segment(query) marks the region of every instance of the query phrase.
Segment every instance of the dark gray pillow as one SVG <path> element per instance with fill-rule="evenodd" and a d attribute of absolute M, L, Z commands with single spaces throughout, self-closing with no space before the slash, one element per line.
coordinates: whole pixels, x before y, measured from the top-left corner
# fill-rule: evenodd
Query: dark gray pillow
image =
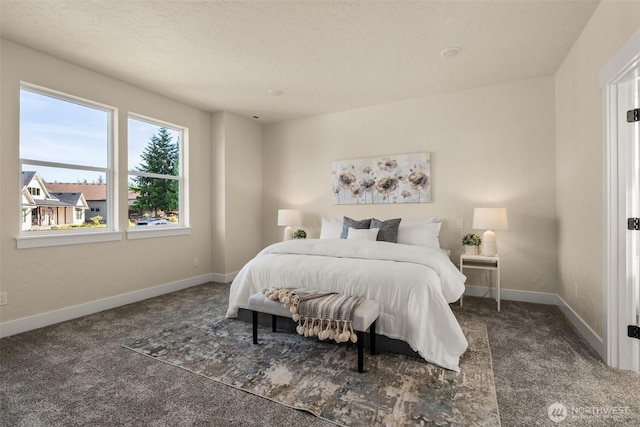
<path fill-rule="evenodd" d="M 379 230 L 377 237 L 377 241 L 384 241 L 393 243 L 397 243 L 398 235 L 398 230 L 401 220 L 400 218 L 383 221 L 374 218 L 371 219 L 370 228 L 378 228 Z"/>
<path fill-rule="evenodd" d="M 349 218 L 345 216 L 343 219 L 343 227 L 342 232 L 340 238 L 342 239 L 346 239 L 348 235 L 348 231 L 350 227 L 356 229 L 369 229 L 370 227 L 371 219 L 360 220 L 356 220 Z"/>

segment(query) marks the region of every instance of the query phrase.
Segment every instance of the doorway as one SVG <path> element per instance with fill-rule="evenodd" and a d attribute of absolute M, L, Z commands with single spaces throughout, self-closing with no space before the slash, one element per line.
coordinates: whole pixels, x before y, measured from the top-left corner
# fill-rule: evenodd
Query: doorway
<path fill-rule="evenodd" d="M 636 218 L 640 218 L 640 121 L 636 120 L 640 113 L 640 29 L 600 71 L 600 84 L 603 92 L 604 110 L 604 168 L 605 174 L 604 207 L 604 341 L 607 364 L 613 367 L 640 372 L 640 340 L 636 336 L 640 323 L 640 230 L 635 230 Z"/>
<path fill-rule="evenodd" d="M 631 79 L 617 85 L 618 93 L 618 111 L 625 114 L 624 120 L 619 122 L 619 139 L 621 143 L 621 148 L 627 157 L 626 180 L 626 211 L 627 229 L 625 233 L 626 255 L 626 279 L 627 283 L 623 285 L 627 290 L 626 294 L 630 299 L 622 304 L 628 304 L 627 310 L 623 308 L 622 313 L 628 313 L 626 317 L 627 324 L 621 326 L 627 330 L 627 339 L 631 345 L 630 351 L 631 355 L 631 370 L 640 372 L 640 334 L 636 331 L 640 330 L 640 130 L 640 93 L 640 67 L 636 67 Z"/>

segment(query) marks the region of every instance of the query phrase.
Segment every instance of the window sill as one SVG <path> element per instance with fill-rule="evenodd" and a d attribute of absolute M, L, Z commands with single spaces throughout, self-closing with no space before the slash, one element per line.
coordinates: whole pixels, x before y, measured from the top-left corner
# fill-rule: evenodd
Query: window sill
<path fill-rule="evenodd" d="M 153 228 L 150 227 L 140 227 L 135 229 L 131 228 L 127 230 L 127 239 L 131 240 L 140 239 L 151 238 L 166 237 L 186 235 L 191 235 L 191 227 L 161 228 Z"/>
<path fill-rule="evenodd" d="M 106 232 L 74 233 L 52 235 L 52 234 L 33 236 L 22 236 L 16 238 L 17 245 L 17 249 L 22 249 L 46 247 L 57 246 L 92 243 L 114 241 L 122 240 L 123 233 L 114 231 Z"/>

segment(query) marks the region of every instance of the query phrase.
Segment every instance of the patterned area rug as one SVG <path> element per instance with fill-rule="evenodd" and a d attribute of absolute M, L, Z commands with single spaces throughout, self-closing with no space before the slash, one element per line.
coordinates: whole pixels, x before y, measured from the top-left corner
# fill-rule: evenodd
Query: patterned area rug
<path fill-rule="evenodd" d="M 259 326 L 259 345 L 252 345 L 251 324 L 236 319 L 225 319 L 214 323 L 186 324 L 176 328 L 163 330 L 155 335 L 135 340 L 123 346 L 136 352 L 287 406 L 307 411 L 321 418 L 339 425 L 468 425 L 499 426 L 500 422 L 486 326 L 478 323 L 460 322 L 470 347 L 462 357 L 460 373 L 443 369 L 417 358 L 381 352 L 373 357 L 365 352 L 365 373 L 357 373 L 357 350 L 355 344 L 337 344 L 286 332 L 272 333 L 270 327 Z"/>

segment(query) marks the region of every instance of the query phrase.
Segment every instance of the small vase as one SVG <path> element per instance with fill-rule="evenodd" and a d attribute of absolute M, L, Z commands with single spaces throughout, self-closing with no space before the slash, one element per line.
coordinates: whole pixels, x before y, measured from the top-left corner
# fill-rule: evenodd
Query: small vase
<path fill-rule="evenodd" d="M 472 245 L 464 245 L 466 255 L 478 255 L 478 246 Z"/>

